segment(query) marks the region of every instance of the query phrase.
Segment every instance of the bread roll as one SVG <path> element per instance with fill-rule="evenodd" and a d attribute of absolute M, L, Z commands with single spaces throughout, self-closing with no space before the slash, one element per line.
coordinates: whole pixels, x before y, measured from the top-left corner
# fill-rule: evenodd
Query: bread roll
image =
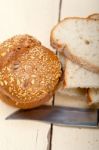
<path fill-rule="evenodd" d="M 40 42 L 34 38 L 28 35 L 19 35 L 11 38 L 4 42 L 0 45 L 0 93 L 6 96 L 6 101 L 4 97 L 4 101 L 15 106 L 23 109 L 27 109 L 39 106 L 40 105 L 49 100 L 54 93 L 56 89 L 59 82 L 59 80 L 61 76 L 61 64 L 59 60 L 55 54 L 44 46 L 42 46 Z M 7 102 L 7 98 L 8 96 L 8 100 Z"/>

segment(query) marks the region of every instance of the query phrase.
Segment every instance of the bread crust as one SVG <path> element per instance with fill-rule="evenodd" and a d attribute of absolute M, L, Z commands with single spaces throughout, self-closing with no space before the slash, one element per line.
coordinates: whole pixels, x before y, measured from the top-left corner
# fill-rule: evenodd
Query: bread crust
<path fill-rule="evenodd" d="M 90 89 L 88 89 L 87 92 L 87 99 L 88 105 L 91 105 L 92 104 L 92 100 L 90 94 Z"/>
<path fill-rule="evenodd" d="M 48 94 L 44 97 L 40 99 L 35 101 L 33 101 L 29 102 L 31 101 L 27 102 L 23 103 L 25 102 L 18 102 L 13 99 L 12 99 L 5 95 L 0 93 L 0 97 L 3 102 L 9 105 L 23 109 L 29 109 L 37 107 L 49 101 L 53 95 L 53 93 Z"/>
<path fill-rule="evenodd" d="M 90 15 L 87 17 L 91 19 L 97 19 L 95 20 L 99 19 L 99 13 L 95 13 Z"/>
<path fill-rule="evenodd" d="M 41 45 L 41 42 L 36 39 L 33 37 L 29 35 L 25 34 L 26 35 L 18 35 L 17 37 L 17 35 L 7 40 L 0 44 L 0 69 L 1 69 L 5 66 L 9 64 L 7 63 L 10 63 L 15 60 L 23 54 L 27 52 L 32 45 L 33 47 L 37 45 Z"/>
<path fill-rule="evenodd" d="M 58 51 L 62 53 L 69 59 L 73 62 L 90 71 L 94 73 L 99 73 L 99 67 L 95 65 L 94 65 L 91 63 L 90 63 L 84 59 L 78 57 L 71 53 L 69 49 L 69 45 L 65 44 L 63 45 L 60 41 L 56 41 L 54 37 L 54 31 L 57 27 L 58 26 L 62 24 L 65 20 L 74 19 L 80 19 L 85 20 L 86 18 L 87 22 L 89 20 L 94 20 L 91 18 L 87 18 L 73 17 L 69 17 L 62 20 L 62 21 L 55 26 L 54 27 L 51 32 L 50 38 L 50 42 L 51 46 L 57 50 Z"/>
<path fill-rule="evenodd" d="M 0 58 L 1 65 L 0 66 L 0 93 L 8 97 L 9 97 L 7 101 L 7 98 L 3 98 L 5 99 L 3 100 L 12 105 L 23 109 L 27 109 L 39 106 L 47 101 L 52 97 L 54 93 L 57 88 L 61 74 L 61 64 L 57 56 L 51 51 L 47 48 L 45 47 L 39 42 L 32 37 L 27 35 L 24 35 L 20 36 L 16 36 L 2 43 L 0 46 L 1 53 L 6 52 L 6 54 Z M 8 60 L 3 63 L 2 64 L 1 60 Z"/>

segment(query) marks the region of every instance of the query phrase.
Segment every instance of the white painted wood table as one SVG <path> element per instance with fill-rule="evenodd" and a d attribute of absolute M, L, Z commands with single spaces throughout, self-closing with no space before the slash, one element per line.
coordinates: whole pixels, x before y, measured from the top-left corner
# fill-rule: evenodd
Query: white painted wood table
<path fill-rule="evenodd" d="M 50 32 L 53 26 L 60 20 L 68 16 L 80 16 L 85 17 L 93 13 L 99 12 L 99 0 L 0 0 L 0 42 L 14 35 L 19 34 L 27 33 L 32 35 L 39 39 L 43 44 L 49 48 L 54 51 L 50 46 Z M 20 120 L 14 121 L 16 120 L 9 121 L 5 120 L 5 116 L 6 117 L 17 110 L 17 109 L 9 106 L 0 101 L 0 150 L 76 150 L 99 150 L 99 129 L 88 129 L 78 128 L 64 127 L 52 125 L 35 121 Z M 54 99 L 55 105 L 66 105 L 71 106 L 71 103 L 64 98 L 57 94 Z M 82 106 L 86 106 L 86 104 L 81 102 L 76 103 L 72 100 L 73 104 L 76 106 L 80 103 L 82 103 Z M 51 105 L 52 103 L 52 99 L 48 104 Z"/>

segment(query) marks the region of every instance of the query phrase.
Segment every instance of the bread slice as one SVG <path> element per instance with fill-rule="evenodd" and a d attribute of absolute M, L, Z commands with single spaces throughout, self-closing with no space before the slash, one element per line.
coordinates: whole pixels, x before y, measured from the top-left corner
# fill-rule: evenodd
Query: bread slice
<path fill-rule="evenodd" d="M 89 15 L 88 18 L 95 19 L 99 19 L 99 13 L 94 13 L 96 14 Z"/>
<path fill-rule="evenodd" d="M 89 87 L 88 92 L 88 104 L 91 104 L 89 105 L 94 104 L 95 104 L 99 103 L 99 89 L 92 88 L 90 89 Z M 89 16 L 88 17 L 88 18 L 99 19 L 99 14 L 97 13 L 98 14 L 93 14 Z"/>
<path fill-rule="evenodd" d="M 59 89 L 58 91 L 60 94 L 68 96 L 67 95 L 69 96 L 80 97 L 84 95 L 86 95 L 86 89 L 80 88 L 67 88 L 65 89 Z"/>
<path fill-rule="evenodd" d="M 99 74 L 94 73 L 87 70 L 81 67 L 80 65 L 76 64 L 69 60 L 60 53 L 59 52 L 59 57 L 61 61 L 63 70 L 64 70 L 63 83 L 63 88 L 79 88 L 77 87 L 84 88 L 88 88 L 92 87 L 99 88 Z"/>
<path fill-rule="evenodd" d="M 76 96 L 76 97 L 82 94 L 81 93 L 82 89 L 81 91 L 80 88 L 65 88 L 64 90 L 64 74 L 63 76 L 63 80 L 61 81 L 61 85 L 58 90 L 58 94 L 59 93 L 65 96 Z M 58 53 L 58 56 L 61 61 L 62 67 L 63 72 L 65 72 L 65 63 L 66 59 L 65 56 L 60 53 Z"/>
<path fill-rule="evenodd" d="M 51 33 L 51 39 L 50 37 L 51 45 L 57 50 L 63 53 L 67 58 L 83 67 L 84 68 L 90 71 L 97 73 L 99 73 L 99 20 L 92 19 L 86 18 L 66 18 L 53 28 L 52 32 Z"/>
<path fill-rule="evenodd" d="M 89 100 L 88 102 L 91 106 L 91 104 L 95 104 L 99 103 L 99 87 L 98 89 L 92 88 L 91 87 L 88 91 L 88 98 Z"/>
<path fill-rule="evenodd" d="M 92 88 L 90 89 L 89 87 L 88 92 L 88 104 L 91 104 L 89 105 L 94 104 L 95 104 L 99 103 L 99 89 Z M 98 14 L 93 14 L 89 16 L 88 17 L 88 18 L 99 19 L 99 14 L 97 13 Z"/>
<path fill-rule="evenodd" d="M 64 83 L 65 87 L 72 88 L 76 88 L 78 87 L 83 88 L 87 88 L 91 87 L 89 88 L 95 88 L 93 87 L 98 88 L 99 88 L 99 74 L 94 73 L 87 70 L 72 62 L 68 60 L 67 59 L 65 66 L 64 81 Z"/>

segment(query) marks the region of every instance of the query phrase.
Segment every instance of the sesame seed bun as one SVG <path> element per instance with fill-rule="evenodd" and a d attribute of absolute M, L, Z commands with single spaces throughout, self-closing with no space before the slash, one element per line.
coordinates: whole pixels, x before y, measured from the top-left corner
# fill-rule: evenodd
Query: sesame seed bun
<path fill-rule="evenodd" d="M 46 102 L 51 98 L 55 91 L 58 85 L 60 77 L 61 77 L 61 64 L 59 60 L 55 54 L 47 48 L 43 46 L 40 42 L 31 36 L 27 35 L 17 35 L 19 36 L 15 36 L 8 40 L 4 42 L 0 45 L 0 91 L 2 95 L 3 93 L 2 99 L 7 103 L 20 108 L 25 109 L 36 107 Z"/>

